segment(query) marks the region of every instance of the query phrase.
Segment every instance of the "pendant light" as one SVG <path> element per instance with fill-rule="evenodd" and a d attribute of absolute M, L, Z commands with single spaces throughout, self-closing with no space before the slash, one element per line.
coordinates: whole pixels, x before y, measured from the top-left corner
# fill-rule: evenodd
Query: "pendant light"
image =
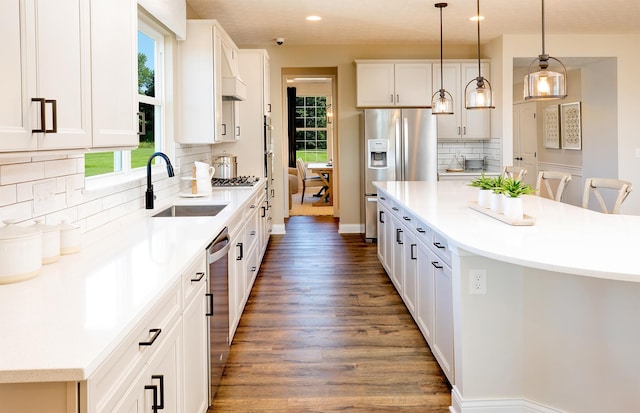
<path fill-rule="evenodd" d="M 440 73 L 441 81 L 440 88 L 432 97 L 432 115 L 453 114 L 453 100 L 451 94 L 444 89 L 443 80 L 443 56 L 442 23 L 442 9 L 448 5 L 447 3 L 436 3 L 435 7 L 440 9 Z"/>
<path fill-rule="evenodd" d="M 524 100 L 543 100 L 562 99 L 567 96 L 566 89 L 566 80 L 567 74 L 565 66 L 557 59 L 545 53 L 544 8 L 544 0 L 542 0 L 542 53 L 535 59 L 531 63 L 527 74 L 524 79 Z M 554 60 L 561 66 L 561 72 L 549 70 L 549 60 Z M 532 66 L 538 61 L 539 71 L 532 73 Z"/>
<path fill-rule="evenodd" d="M 467 84 L 465 88 L 465 109 L 493 109 L 492 90 L 490 82 L 485 78 L 481 74 L 480 45 L 480 17 L 479 0 L 477 0 L 477 13 L 476 17 L 477 21 L 477 36 L 478 66 L 478 76 Z M 475 81 L 475 88 L 469 86 Z"/>

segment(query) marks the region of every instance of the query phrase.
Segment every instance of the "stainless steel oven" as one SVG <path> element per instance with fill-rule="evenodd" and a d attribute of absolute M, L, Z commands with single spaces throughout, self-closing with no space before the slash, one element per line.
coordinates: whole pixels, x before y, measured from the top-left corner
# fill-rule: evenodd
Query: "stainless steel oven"
<path fill-rule="evenodd" d="M 229 308 L 228 275 L 228 253 L 230 246 L 228 228 L 225 227 L 207 248 L 207 256 L 209 276 L 209 290 L 207 296 L 209 300 L 209 328 L 210 358 L 209 362 L 210 370 L 210 385 L 209 402 L 211 403 L 214 397 L 218 386 L 228 357 L 230 345 L 229 340 Z"/>

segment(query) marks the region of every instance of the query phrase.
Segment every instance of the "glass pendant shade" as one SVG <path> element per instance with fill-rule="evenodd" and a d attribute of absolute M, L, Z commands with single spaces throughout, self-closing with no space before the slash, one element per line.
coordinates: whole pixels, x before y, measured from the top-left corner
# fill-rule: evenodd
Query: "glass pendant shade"
<path fill-rule="evenodd" d="M 542 57 L 533 61 L 530 66 L 529 72 L 524 79 L 524 100 L 543 100 L 562 99 L 567 96 L 566 87 L 566 69 L 560 61 L 552 57 Z M 548 60 L 550 59 L 557 61 L 561 68 L 561 71 L 548 70 Z M 540 61 L 539 70 L 535 72 L 531 72 L 533 64 Z"/>
<path fill-rule="evenodd" d="M 465 109 L 491 109 L 495 108 L 492 98 L 492 91 L 490 83 L 485 79 L 481 77 L 474 79 L 468 83 L 465 89 Z M 471 83 L 475 83 L 475 87 L 470 87 Z"/>
<path fill-rule="evenodd" d="M 439 89 L 433 96 L 431 105 L 432 109 L 432 114 L 436 115 L 443 114 L 453 114 L 453 100 L 451 94 L 447 91 L 443 89 Z"/>

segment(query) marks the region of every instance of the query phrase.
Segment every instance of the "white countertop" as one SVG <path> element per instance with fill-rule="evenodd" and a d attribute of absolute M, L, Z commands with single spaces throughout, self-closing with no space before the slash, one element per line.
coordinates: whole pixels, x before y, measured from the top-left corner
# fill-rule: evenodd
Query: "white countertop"
<path fill-rule="evenodd" d="M 524 213 L 537 219 L 534 226 L 512 226 L 485 215 L 468 207 L 469 201 L 477 201 L 477 189 L 458 181 L 442 181 L 437 183 L 423 182 L 374 182 L 375 186 L 403 205 L 411 212 L 449 240 L 453 247 L 457 246 L 473 253 L 509 263 L 541 269 L 614 280 L 640 282 L 640 260 L 638 250 L 640 238 L 640 216 L 618 215 L 609 215 L 531 195 L 524 196 Z"/>
<path fill-rule="evenodd" d="M 142 210 L 92 233 L 84 234 L 82 250 L 78 253 L 62 256 L 58 262 L 43 266 L 42 272 L 34 278 L 20 283 L 0 285 L 0 383 L 46 381 L 78 381 L 87 379 L 159 298 L 179 281 L 181 275 L 194 260 L 203 254 L 207 246 L 256 190 L 264 190 L 263 184 L 249 188 L 214 189 L 207 197 L 194 199 L 176 198 L 151 210 Z M 216 217 L 153 218 L 149 216 L 174 203 L 188 203 L 229 204 Z"/>

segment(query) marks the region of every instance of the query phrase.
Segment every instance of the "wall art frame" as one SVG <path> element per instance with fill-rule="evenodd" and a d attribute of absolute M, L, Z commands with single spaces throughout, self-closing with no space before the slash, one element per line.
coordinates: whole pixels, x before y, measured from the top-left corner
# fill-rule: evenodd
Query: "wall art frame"
<path fill-rule="evenodd" d="M 556 149 L 560 149 L 560 120 L 559 105 L 548 105 L 543 108 L 543 140 L 545 148 Z"/>
<path fill-rule="evenodd" d="M 582 150 L 581 125 L 581 102 L 564 103 L 560 105 L 560 116 L 561 132 L 562 148 L 570 150 Z"/>

